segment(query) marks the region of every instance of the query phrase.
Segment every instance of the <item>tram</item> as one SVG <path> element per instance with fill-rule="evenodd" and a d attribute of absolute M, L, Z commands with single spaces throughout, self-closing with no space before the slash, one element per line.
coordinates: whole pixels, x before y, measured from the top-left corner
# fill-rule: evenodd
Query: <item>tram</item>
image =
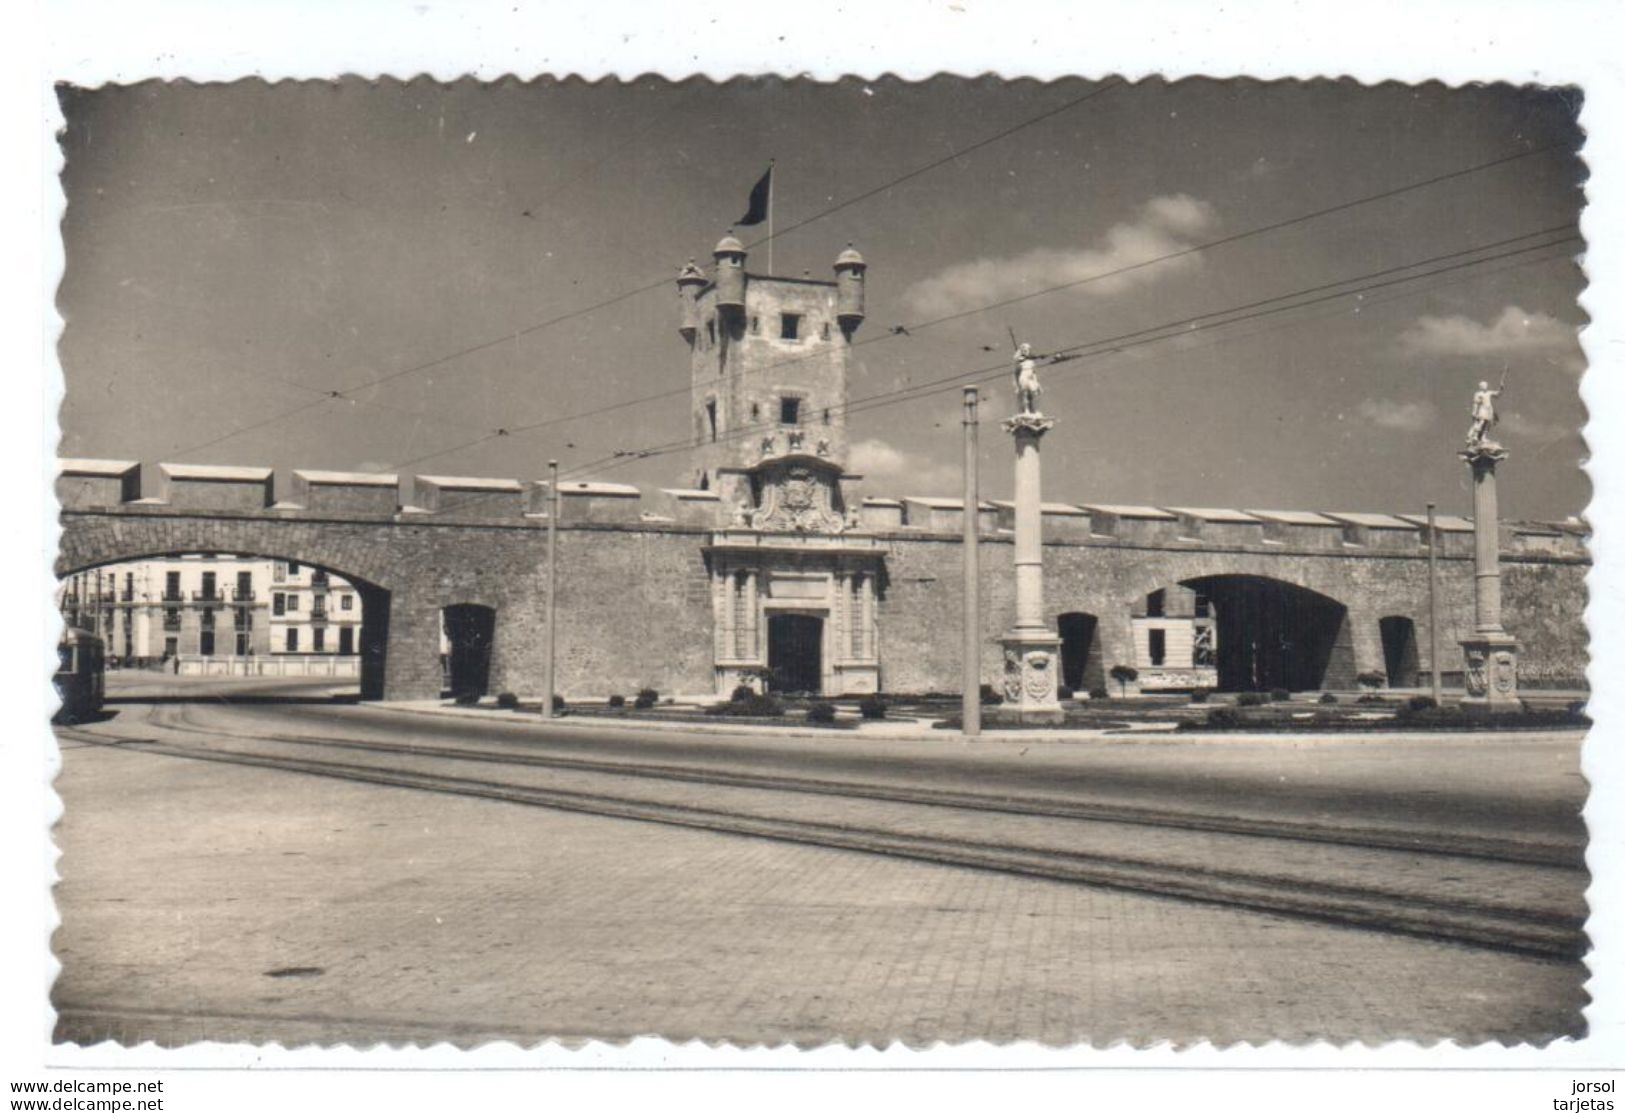
<path fill-rule="evenodd" d="M 54 682 L 61 704 L 52 720 L 58 723 L 75 723 L 94 716 L 102 708 L 104 696 L 104 644 L 101 638 L 88 630 L 71 627 L 64 630 L 58 645 L 59 660 Z"/>

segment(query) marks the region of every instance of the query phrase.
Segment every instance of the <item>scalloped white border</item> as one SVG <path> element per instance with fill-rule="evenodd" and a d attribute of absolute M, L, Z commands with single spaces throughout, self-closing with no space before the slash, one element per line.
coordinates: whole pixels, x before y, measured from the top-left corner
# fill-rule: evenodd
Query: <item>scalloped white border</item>
<path fill-rule="evenodd" d="M 9 153 L 24 152 L 24 173 L 7 175 L 6 219 L 16 222 L 4 304 L 14 381 L 28 384 L 30 404 L 5 407 L 12 477 L 22 487 L 32 542 L 7 554 L 16 596 L 46 601 L 55 535 L 48 479 L 58 399 L 53 296 L 61 265 L 53 80 L 89 84 L 159 77 L 202 80 L 428 73 L 439 79 L 556 73 L 725 77 L 766 71 L 816 77 L 998 73 L 1005 76 L 1185 75 L 1571 83 L 1583 86 L 1589 206 L 1582 217 L 1590 285 L 1580 301 L 1593 320 L 1582 337 L 1591 366 L 1581 390 L 1589 409 L 1596 561 L 1589 610 L 1596 728 L 1586 752 L 1593 873 L 1591 1036 L 1547 1048 L 1287 1047 L 1142 1051 L 969 1046 L 911 1051 L 721 1049 L 640 1040 L 624 1047 L 390 1051 L 248 1049 L 53 1048 L 39 1002 L 54 973 L 37 926 L 55 920 L 45 882 L 54 872 L 39 757 L 49 753 L 47 664 L 56 621 L 42 602 L 2 640 L 12 722 L 0 752 L 0 816 L 6 841 L 5 993 L 0 994 L 0 1080 L 49 1077 L 43 1067 L 158 1069 L 177 1086 L 170 1109 L 224 1108 L 196 1098 L 210 1092 L 240 1108 L 336 1108 L 335 1096 L 428 1108 L 481 1096 L 529 1096 L 513 1108 L 543 1104 L 539 1087 L 598 1088 L 608 1077 L 624 1095 L 663 1106 L 712 1093 L 683 1075 L 456 1075 L 459 1090 L 441 1089 L 442 1075 L 271 1074 L 246 1083 L 237 1075 L 179 1073 L 176 1067 L 467 1068 L 939 1068 L 1132 1068 L 1132 1072 L 1024 1076 L 957 1074 L 905 1079 L 890 1100 L 922 1102 L 921 1084 L 980 1105 L 1046 1096 L 1139 1105 L 1212 1104 L 1216 1092 L 1271 1107 L 1290 1098 L 1334 1109 L 1381 1100 L 1410 1109 L 1435 1100 L 1481 1108 L 1544 1108 L 1577 1070 L 1625 1065 L 1618 916 L 1625 835 L 1617 742 L 1625 701 L 1609 683 L 1625 656 L 1603 633 L 1625 627 L 1625 592 L 1625 550 L 1613 539 L 1625 495 L 1625 463 L 1608 431 L 1625 427 L 1625 406 L 1615 372 L 1625 348 L 1621 169 L 1625 169 L 1625 78 L 1610 52 L 1625 36 L 1625 12 L 1604 0 L 1372 2 L 1335 6 L 1260 0 L 1230 8 L 1214 2 L 1060 4 L 1003 0 L 781 5 L 730 1 L 679 5 L 600 0 L 590 5 L 289 0 L 258 4 L 195 0 L 118 4 L 59 0 L 43 12 L 11 17 L 3 106 Z M 874 1078 L 827 1074 L 731 1074 L 728 1093 L 795 1107 L 838 1100 Z M 1430 1070 L 1432 1074 L 1253 1074 L 1256 1069 Z M 1540 1074 L 1442 1075 L 1437 1068 L 1543 1068 Z M 1230 1068 L 1217 1077 L 1194 1067 Z"/>

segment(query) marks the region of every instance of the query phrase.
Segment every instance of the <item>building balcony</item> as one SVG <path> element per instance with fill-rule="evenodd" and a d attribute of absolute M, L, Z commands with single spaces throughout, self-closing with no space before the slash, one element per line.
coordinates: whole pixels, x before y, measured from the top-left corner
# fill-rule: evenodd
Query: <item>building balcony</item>
<path fill-rule="evenodd" d="M 324 609 L 314 609 L 309 612 L 307 620 L 312 626 L 325 625 L 329 623 L 329 613 Z"/>
<path fill-rule="evenodd" d="M 225 593 L 218 589 L 212 591 L 202 590 L 192 592 L 191 597 L 193 602 L 206 605 L 217 606 L 222 605 L 227 601 Z"/>
<path fill-rule="evenodd" d="M 233 602 L 239 604 L 251 604 L 255 602 L 257 597 L 256 592 L 252 589 L 237 588 L 233 590 L 231 597 Z"/>
<path fill-rule="evenodd" d="M 178 604 L 186 601 L 185 593 L 177 589 L 172 591 L 167 589 L 162 595 L 160 601 L 167 604 Z"/>

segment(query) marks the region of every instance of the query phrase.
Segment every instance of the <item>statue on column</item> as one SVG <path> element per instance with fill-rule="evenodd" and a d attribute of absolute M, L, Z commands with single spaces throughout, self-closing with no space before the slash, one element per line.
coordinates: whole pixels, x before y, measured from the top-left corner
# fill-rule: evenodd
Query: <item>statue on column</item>
<path fill-rule="evenodd" d="M 1495 401 L 1504 390 L 1505 377 L 1504 373 L 1500 384 L 1494 391 L 1489 388 L 1487 381 L 1480 381 L 1473 397 L 1471 415 L 1472 421 L 1466 439 L 1469 450 L 1475 450 L 1492 443 L 1488 438 L 1489 431 L 1499 420 Z"/>
<path fill-rule="evenodd" d="M 1036 367 L 1036 358 L 1033 354 L 1029 343 L 1022 342 L 1018 345 L 1014 354 L 1014 374 L 1016 394 L 1021 414 L 1039 414 L 1039 399 L 1042 393 L 1042 388 L 1038 378 Z"/>

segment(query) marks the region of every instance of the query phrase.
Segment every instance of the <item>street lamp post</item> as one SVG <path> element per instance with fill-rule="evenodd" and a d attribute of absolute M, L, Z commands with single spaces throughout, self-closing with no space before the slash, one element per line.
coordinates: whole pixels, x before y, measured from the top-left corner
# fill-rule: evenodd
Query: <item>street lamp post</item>
<path fill-rule="evenodd" d="M 1437 602 L 1437 562 L 1438 534 L 1436 524 L 1436 505 L 1429 501 L 1427 509 L 1428 549 L 1428 597 L 1429 653 L 1432 697 L 1436 706 L 1442 701 L 1442 690 L 1440 660 L 1438 654 L 1439 632 Z"/>
<path fill-rule="evenodd" d="M 972 738 L 980 735 L 980 649 L 979 570 L 978 392 L 973 386 L 964 388 L 963 438 L 964 442 L 963 563 L 964 567 L 962 701 L 962 730 L 965 737 Z"/>
<path fill-rule="evenodd" d="M 553 718 L 556 687 L 556 625 L 557 551 L 557 527 L 561 503 L 558 478 L 558 460 L 549 460 L 549 506 L 547 528 L 546 587 L 544 622 L 544 697 L 542 716 L 549 719 Z"/>

